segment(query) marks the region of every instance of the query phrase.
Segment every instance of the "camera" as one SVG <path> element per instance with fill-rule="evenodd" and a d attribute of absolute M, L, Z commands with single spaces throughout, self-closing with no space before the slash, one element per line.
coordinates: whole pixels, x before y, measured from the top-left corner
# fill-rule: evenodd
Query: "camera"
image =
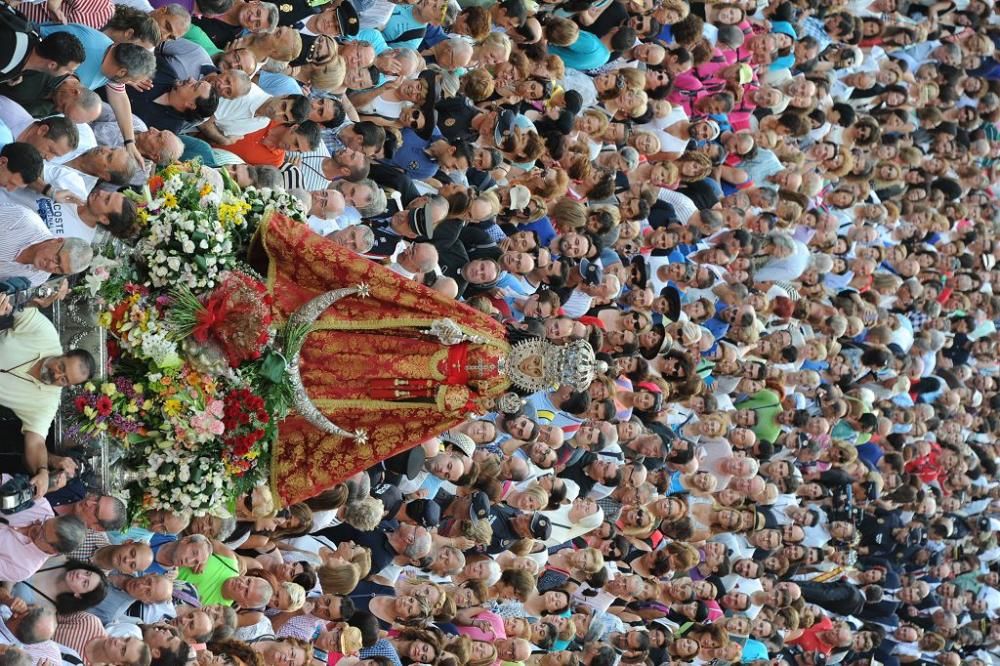
<path fill-rule="evenodd" d="M 20 474 L 12 477 L 0 487 L 0 513 L 10 515 L 25 510 L 33 504 L 35 490 L 30 478 L 26 475 Z"/>

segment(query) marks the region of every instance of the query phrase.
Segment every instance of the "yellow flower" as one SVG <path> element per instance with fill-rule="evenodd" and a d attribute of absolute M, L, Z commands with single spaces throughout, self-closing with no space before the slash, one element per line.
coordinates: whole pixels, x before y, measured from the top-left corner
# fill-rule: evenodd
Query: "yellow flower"
<path fill-rule="evenodd" d="M 139 208 L 137 212 L 138 217 L 140 221 L 144 224 L 148 223 L 149 215 L 145 208 Z"/>
<path fill-rule="evenodd" d="M 104 431 L 107 429 L 107 425 L 104 421 L 100 423 L 96 424 L 96 428 L 100 431 Z"/>
<path fill-rule="evenodd" d="M 206 183 L 202 188 L 199 193 L 199 197 L 205 197 L 213 191 L 211 184 Z"/>
<path fill-rule="evenodd" d="M 138 393 L 142 393 L 144 390 L 144 386 L 140 383 L 136 383 L 135 385 L 134 383 L 132 388 L 134 392 Z"/>
<path fill-rule="evenodd" d="M 224 203 L 220 204 L 218 213 L 220 222 L 224 225 L 233 225 L 238 226 L 245 223 L 244 215 L 251 209 L 250 205 L 242 201 L 237 201 L 230 203 Z"/>
<path fill-rule="evenodd" d="M 101 392 L 108 396 L 112 396 L 117 393 L 117 389 L 114 383 L 109 382 L 102 384 L 101 388 Z"/>
<path fill-rule="evenodd" d="M 93 392 L 96 390 L 96 386 L 91 382 L 87 382 L 84 386 L 84 389 L 89 392 Z"/>
<path fill-rule="evenodd" d="M 97 413 L 95 409 L 89 406 L 84 406 L 84 413 L 88 419 L 92 419 L 96 417 Z"/>
<path fill-rule="evenodd" d="M 177 416 L 182 409 L 182 403 L 177 399 L 168 399 L 164 404 L 164 412 L 169 416 Z"/>
<path fill-rule="evenodd" d="M 103 328 L 109 328 L 111 324 L 112 320 L 112 314 L 109 312 L 102 312 L 98 319 L 98 324 Z"/>
<path fill-rule="evenodd" d="M 152 401 L 147 399 L 143 402 L 142 407 L 145 410 L 150 410 L 153 406 L 153 405 Z"/>
<path fill-rule="evenodd" d="M 176 196 L 170 193 L 164 194 L 164 208 L 176 208 L 178 204 Z"/>
<path fill-rule="evenodd" d="M 177 175 L 182 172 L 180 166 L 176 164 L 172 164 L 163 169 L 161 175 L 165 180 Z"/>

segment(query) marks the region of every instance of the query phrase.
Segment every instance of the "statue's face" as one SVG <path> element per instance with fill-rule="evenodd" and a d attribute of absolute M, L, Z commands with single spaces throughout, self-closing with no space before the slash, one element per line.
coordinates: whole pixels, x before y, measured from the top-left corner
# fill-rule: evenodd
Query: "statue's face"
<path fill-rule="evenodd" d="M 537 353 L 523 358 L 518 365 L 518 369 L 527 376 L 534 378 L 540 378 L 544 376 L 545 365 L 543 357 Z"/>

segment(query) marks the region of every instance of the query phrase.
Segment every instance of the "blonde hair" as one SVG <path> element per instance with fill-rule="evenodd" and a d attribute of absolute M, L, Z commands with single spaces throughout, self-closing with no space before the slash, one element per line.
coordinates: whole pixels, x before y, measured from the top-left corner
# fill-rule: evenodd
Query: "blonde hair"
<path fill-rule="evenodd" d="M 346 61 L 342 56 L 338 55 L 324 65 L 315 66 L 311 72 L 310 81 L 313 87 L 328 91 L 333 91 L 340 88 L 343 84 L 346 76 Z"/>
<path fill-rule="evenodd" d="M 346 595 L 354 590 L 362 578 L 366 577 L 370 573 L 371 565 L 371 552 L 366 548 L 359 548 L 354 554 L 349 562 L 331 563 L 325 563 L 316 570 L 324 594 Z"/>
<path fill-rule="evenodd" d="M 578 229 L 585 226 L 587 221 L 587 209 L 583 204 L 567 197 L 564 197 L 553 204 L 549 212 L 549 214 L 555 224 L 573 229 Z"/>
<path fill-rule="evenodd" d="M 480 45 L 482 47 L 488 48 L 496 46 L 504 49 L 504 56 L 503 60 L 509 60 L 512 49 L 512 43 L 510 39 L 506 34 L 499 32 L 490 32 Z"/>
<path fill-rule="evenodd" d="M 279 585 L 288 593 L 290 604 L 288 608 L 280 609 L 286 612 L 295 612 L 299 610 L 304 606 L 306 598 L 306 592 L 302 586 L 296 583 L 288 582 L 284 582 Z"/>
<path fill-rule="evenodd" d="M 568 19 L 557 17 L 553 17 L 549 21 L 544 30 L 547 41 L 555 46 L 568 47 L 577 41 L 579 37 L 580 29 L 576 23 Z"/>

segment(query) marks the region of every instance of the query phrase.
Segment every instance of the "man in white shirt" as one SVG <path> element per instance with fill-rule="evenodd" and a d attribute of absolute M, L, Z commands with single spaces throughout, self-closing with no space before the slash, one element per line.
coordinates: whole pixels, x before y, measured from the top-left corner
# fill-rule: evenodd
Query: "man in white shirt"
<path fill-rule="evenodd" d="M 132 234 L 138 219 L 136 205 L 119 192 L 99 189 L 94 189 L 84 198 L 78 197 L 75 193 L 55 192 L 50 184 L 45 191 L 54 198 L 26 188 L 17 192 L 5 195 L 7 199 L 37 213 L 54 236 L 79 238 L 92 243 L 99 226 L 103 226 L 112 235 L 119 238 L 127 238 Z"/>
<path fill-rule="evenodd" d="M 400 243 L 397 247 L 397 251 L 392 255 L 391 262 L 388 267 L 393 271 L 409 279 L 417 280 L 425 273 L 435 271 L 438 263 L 438 253 L 436 247 L 430 243 Z"/>
<path fill-rule="evenodd" d="M 64 117 L 56 116 L 35 121 L 20 105 L 6 97 L 0 96 L 0 119 L 10 131 L 14 141 L 26 143 L 34 146 L 45 160 L 49 160 L 65 156 L 77 148 L 79 141 L 79 131 L 73 123 Z"/>

